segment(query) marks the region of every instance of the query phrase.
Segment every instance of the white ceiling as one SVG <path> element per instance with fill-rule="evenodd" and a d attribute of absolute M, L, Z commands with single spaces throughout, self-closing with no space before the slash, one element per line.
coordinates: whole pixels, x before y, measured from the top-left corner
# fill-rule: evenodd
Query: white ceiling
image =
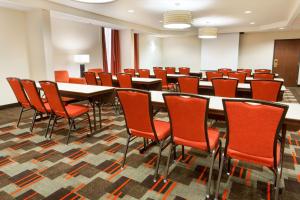
<path fill-rule="evenodd" d="M 206 26 L 217 26 L 221 31 L 226 32 L 258 31 L 272 29 L 281 27 L 291 25 L 291 20 L 294 20 L 298 14 L 299 0 L 118 0 L 112 3 L 98 4 L 81 3 L 71 0 L 49 0 L 49 1 L 75 8 L 126 21 L 132 23 L 154 28 L 158 30 L 164 30 L 163 25 L 161 22 L 164 12 L 170 10 L 191 10 L 195 20 L 194 27 L 186 31 L 195 31 L 195 28 Z M 245 14 L 246 9 L 253 12 L 250 14 Z M 134 10 L 134 13 L 129 13 L 128 10 Z M 251 22 L 255 22 L 255 24 L 250 25 Z"/>

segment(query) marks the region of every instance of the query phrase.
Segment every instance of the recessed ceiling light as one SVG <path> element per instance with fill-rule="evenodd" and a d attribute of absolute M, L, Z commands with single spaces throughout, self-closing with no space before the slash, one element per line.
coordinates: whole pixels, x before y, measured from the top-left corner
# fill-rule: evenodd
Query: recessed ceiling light
<path fill-rule="evenodd" d="M 249 10 L 247 10 L 243 13 L 247 14 L 251 14 L 253 12 Z"/>
<path fill-rule="evenodd" d="M 254 25 L 256 23 L 254 22 L 250 22 L 251 25 Z"/>
<path fill-rule="evenodd" d="M 161 20 L 158 22 L 162 23 L 164 21 Z"/>
<path fill-rule="evenodd" d="M 127 13 L 134 13 L 135 11 L 131 9 L 127 11 L 129 12 Z"/>
<path fill-rule="evenodd" d="M 282 30 L 286 28 L 285 27 L 281 27 L 278 29 Z"/>
<path fill-rule="evenodd" d="M 76 1 L 86 3 L 106 3 L 116 1 L 114 0 L 73 0 Z"/>

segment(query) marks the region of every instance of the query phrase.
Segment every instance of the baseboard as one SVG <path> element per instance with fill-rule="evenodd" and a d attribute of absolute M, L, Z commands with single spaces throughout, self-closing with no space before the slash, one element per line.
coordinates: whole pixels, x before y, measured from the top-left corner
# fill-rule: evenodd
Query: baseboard
<path fill-rule="evenodd" d="M 19 106 L 19 104 L 17 103 L 13 103 L 11 104 L 2 105 L 0 106 L 0 110 L 1 110 L 5 109 Z"/>

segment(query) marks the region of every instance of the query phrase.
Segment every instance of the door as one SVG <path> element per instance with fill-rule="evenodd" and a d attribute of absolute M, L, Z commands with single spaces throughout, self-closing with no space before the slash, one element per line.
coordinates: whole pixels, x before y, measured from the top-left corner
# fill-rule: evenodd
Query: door
<path fill-rule="evenodd" d="M 273 72 L 279 74 L 279 76 L 285 80 L 284 85 L 290 87 L 295 87 L 297 86 L 298 78 L 299 67 L 300 49 L 300 39 L 288 39 L 284 40 L 275 40 L 274 51 L 273 68 Z"/>

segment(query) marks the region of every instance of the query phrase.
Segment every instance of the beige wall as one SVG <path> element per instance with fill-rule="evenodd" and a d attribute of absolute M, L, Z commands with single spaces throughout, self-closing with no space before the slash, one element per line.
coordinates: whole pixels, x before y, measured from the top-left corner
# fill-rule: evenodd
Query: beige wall
<path fill-rule="evenodd" d="M 125 68 L 134 68 L 134 47 L 133 34 L 131 30 L 120 30 L 120 46 L 121 66 L 122 70 Z"/>
<path fill-rule="evenodd" d="M 0 28 L 1 26 L 0 35 L 0 90 L 1 92 L 0 105 L 3 105 L 17 102 L 15 97 L 11 89 L 6 80 L 6 77 L 10 77 L 10 76 L 22 78 L 29 78 L 29 64 L 28 59 L 27 38 L 26 19 L 26 15 L 24 12 L 13 10 L 8 9 L 0 8 Z"/>
<path fill-rule="evenodd" d="M 103 60 L 102 61 L 101 32 L 101 28 L 95 25 L 76 22 L 63 19 L 51 18 L 52 39 L 53 43 L 53 70 L 58 70 L 67 69 L 71 76 L 79 77 L 80 73 L 79 64 L 74 63 L 73 58 L 74 54 L 90 54 L 90 63 L 86 65 L 86 69 L 91 68 L 102 68 Z"/>

